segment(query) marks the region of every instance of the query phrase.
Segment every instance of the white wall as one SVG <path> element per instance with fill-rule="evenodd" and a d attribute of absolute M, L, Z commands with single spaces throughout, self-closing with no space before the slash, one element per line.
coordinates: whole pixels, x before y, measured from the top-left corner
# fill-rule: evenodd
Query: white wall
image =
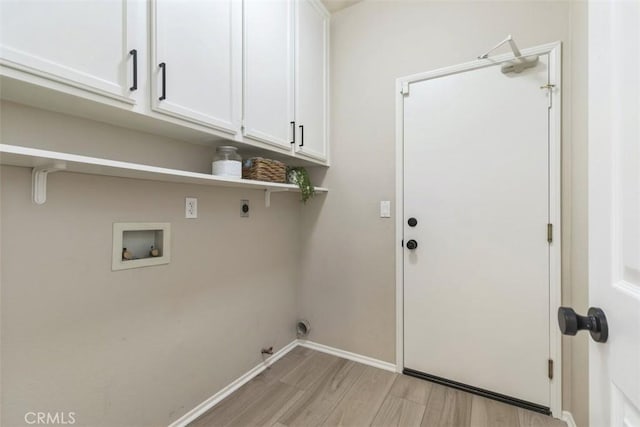
<path fill-rule="evenodd" d="M 1 329 L 2 411 L 0 424 L 7 426 L 26 425 L 23 418 L 28 411 L 75 412 L 76 425 L 109 426 L 157 426 L 169 424 L 262 361 L 260 348 L 273 345 L 276 350 L 295 339 L 295 299 L 299 245 L 300 202 L 295 194 L 273 194 L 271 208 L 264 207 L 264 192 L 134 180 L 58 172 L 49 176 L 47 204 L 37 206 L 31 202 L 31 174 L 28 168 L 2 167 L 0 173 L 1 263 Z M 2 105 L 2 143 L 21 144 L 203 171 L 209 168 L 213 150 L 90 121 L 6 103 Z M 170 222 L 172 227 L 172 259 L 169 265 L 111 272 L 112 222 L 148 222 Z M 184 219 L 184 197 L 198 197 L 199 219 Z M 240 199 L 250 199 L 250 218 L 240 218 Z"/>
<path fill-rule="evenodd" d="M 586 305 L 586 120 L 586 63 L 584 5 L 567 2 L 529 2 L 365 1 L 331 15 L 331 143 L 332 163 L 323 184 L 331 189 L 326 198 L 313 204 L 303 218 L 303 278 L 298 296 L 300 315 L 309 319 L 312 326 L 311 340 L 395 363 L 395 254 L 394 219 L 378 219 L 379 200 L 395 200 L 395 78 L 472 60 L 509 34 L 513 34 L 520 49 L 559 40 L 563 42 L 564 125 L 563 130 L 563 302 L 583 312 Z M 586 337 L 580 336 L 565 341 L 564 408 L 573 411 L 579 425 L 586 425 Z"/>

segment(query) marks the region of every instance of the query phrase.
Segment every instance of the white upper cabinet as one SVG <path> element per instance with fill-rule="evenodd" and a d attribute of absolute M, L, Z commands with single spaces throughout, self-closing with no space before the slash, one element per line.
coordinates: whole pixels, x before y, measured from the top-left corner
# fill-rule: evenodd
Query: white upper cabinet
<path fill-rule="evenodd" d="M 310 160 L 323 163 L 327 161 L 327 59 L 329 14 L 317 0 L 244 0 L 244 134 L 246 138 L 278 147 Z"/>
<path fill-rule="evenodd" d="M 135 85 L 134 62 L 136 62 L 138 75 L 146 69 L 144 63 L 146 43 L 144 26 L 140 29 L 140 18 L 144 24 L 145 2 L 129 0 L 95 0 L 89 1 L 43 0 L 28 1 L 16 0 L 1 0 L 0 5 L 0 64 L 8 69 L 24 72 L 20 76 L 26 80 L 35 76 L 71 86 L 129 103 L 134 104 L 139 93 Z"/>
<path fill-rule="evenodd" d="M 329 14 L 319 0 L 0 0 L 0 98 L 164 135 L 170 132 L 192 142 L 226 139 L 265 151 L 291 157 L 293 162 L 328 164 L 328 32 Z"/>
<path fill-rule="evenodd" d="M 297 0 L 296 5 L 296 33 L 295 46 L 296 58 L 295 67 L 296 71 L 295 88 L 295 116 L 298 133 L 295 146 L 297 154 L 309 158 L 323 161 L 327 160 L 327 116 L 328 82 L 327 58 L 328 44 L 328 28 L 329 16 L 324 7 L 315 0 Z"/>
<path fill-rule="evenodd" d="M 291 143 L 294 137 L 294 95 L 294 65 L 293 61 L 294 51 L 294 2 L 286 0 L 244 0 L 244 105 L 243 134 L 248 138 L 287 150 L 291 150 Z"/>
<path fill-rule="evenodd" d="M 202 125 L 234 134 L 240 130 L 241 100 L 242 2 L 233 0 L 197 1 L 173 0 L 154 0 L 151 4 L 151 41 L 152 53 L 151 76 L 151 98 L 153 110 Z"/>

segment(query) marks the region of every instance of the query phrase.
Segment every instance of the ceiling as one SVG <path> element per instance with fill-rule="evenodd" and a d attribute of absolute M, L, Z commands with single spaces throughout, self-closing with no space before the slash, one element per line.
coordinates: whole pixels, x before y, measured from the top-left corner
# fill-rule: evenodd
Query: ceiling
<path fill-rule="evenodd" d="M 363 0 L 322 0 L 322 2 L 328 10 L 329 12 L 333 13 L 353 5 Z"/>

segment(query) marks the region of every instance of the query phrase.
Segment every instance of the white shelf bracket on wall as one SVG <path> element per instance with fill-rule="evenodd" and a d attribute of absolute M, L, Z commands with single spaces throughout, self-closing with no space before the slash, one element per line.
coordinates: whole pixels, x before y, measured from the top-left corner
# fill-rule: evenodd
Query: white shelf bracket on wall
<path fill-rule="evenodd" d="M 52 173 L 66 169 L 66 164 L 63 162 L 56 162 L 44 166 L 34 167 L 32 171 L 32 196 L 35 203 L 40 205 L 46 203 L 47 189 L 47 177 L 49 173 Z"/>
<path fill-rule="evenodd" d="M 289 190 L 285 189 L 265 189 L 265 207 L 270 207 L 271 203 L 271 194 L 274 193 L 281 192 L 285 192 Z"/>

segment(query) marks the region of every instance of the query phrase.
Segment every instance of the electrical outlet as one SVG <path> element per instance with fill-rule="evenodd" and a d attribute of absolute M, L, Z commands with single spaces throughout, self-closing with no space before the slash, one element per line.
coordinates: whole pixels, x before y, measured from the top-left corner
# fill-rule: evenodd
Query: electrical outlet
<path fill-rule="evenodd" d="M 185 218 L 193 219 L 194 218 L 198 218 L 197 203 L 198 199 L 196 198 L 192 198 L 189 197 L 185 198 Z"/>
<path fill-rule="evenodd" d="M 241 204 L 240 215 L 242 217 L 249 217 L 249 200 L 241 200 Z"/>

